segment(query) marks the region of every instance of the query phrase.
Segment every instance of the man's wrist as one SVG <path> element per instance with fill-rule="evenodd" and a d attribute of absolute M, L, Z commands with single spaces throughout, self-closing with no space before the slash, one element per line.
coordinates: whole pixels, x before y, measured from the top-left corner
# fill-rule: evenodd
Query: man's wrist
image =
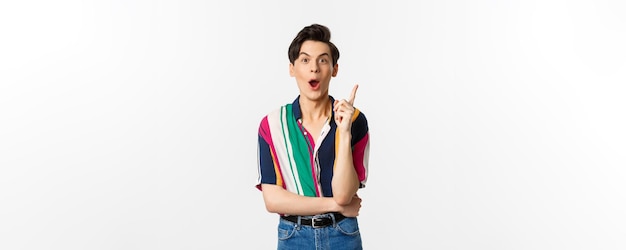
<path fill-rule="evenodd" d="M 342 130 L 338 132 L 339 136 L 339 139 L 342 141 L 350 141 L 352 137 L 351 132 L 350 130 Z"/>

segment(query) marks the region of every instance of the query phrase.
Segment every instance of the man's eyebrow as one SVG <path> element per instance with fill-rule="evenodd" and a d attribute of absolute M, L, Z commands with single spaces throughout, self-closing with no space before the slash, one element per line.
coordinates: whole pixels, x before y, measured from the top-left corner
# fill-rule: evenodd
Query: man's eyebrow
<path fill-rule="evenodd" d="M 300 52 L 300 55 L 303 55 L 311 57 L 312 56 L 307 53 L 305 52 Z M 331 56 L 327 53 L 323 53 L 318 56 L 318 57 L 327 56 Z"/>

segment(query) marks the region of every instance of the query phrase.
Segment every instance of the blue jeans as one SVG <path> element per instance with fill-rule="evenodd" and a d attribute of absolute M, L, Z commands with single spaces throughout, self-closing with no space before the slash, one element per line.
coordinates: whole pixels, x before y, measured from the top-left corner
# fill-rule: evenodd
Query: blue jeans
<path fill-rule="evenodd" d="M 356 217 L 347 217 L 340 221 L 328 226 L 319 228 L 313 228 L 312 226 L 302 225 L 281 218 L 278 227 L 278 250 L 304 250 L 308 249 L 315 250 L 362 250 L 362 245 L 361 236 L 359 231 L 358 222 Z M 334 216 L 327 214 L 321 216 L 332 217 L 334 222 Z M 310 218 L 314 216 L 302 216 L 302 218 Z"/>

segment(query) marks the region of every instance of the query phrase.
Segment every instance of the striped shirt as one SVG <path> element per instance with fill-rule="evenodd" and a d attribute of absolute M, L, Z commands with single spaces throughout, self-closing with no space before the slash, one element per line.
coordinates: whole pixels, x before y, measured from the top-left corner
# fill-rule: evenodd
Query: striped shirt
<path fill-rule="evenodd" d="M 331 117 L 324 126 L 316 145 L 313 138 L 301 124 L 302 116 L 298 96 L 293 103 L 284 105 L 270 113 L 261 120 L 258 133 L 258 176 L 256 187 L 261 191 L 261 184 L 273 184 L 281 186 L 287 190 L 300 195 L 314 197 L 333 197 L 331 185 L 339 137 L 333 111 Z M 355 112 L 352 118 L 352 139 L 351 143 L 352 147 L 353 162 L 360 184 L 360 188 L 365 187 L 368 174 L 369 148 L 369 135 L 367 119 L 364 114 L 355 108 Z M 334 98 L 330 95 L 331 103 L 334 104 Z"/>

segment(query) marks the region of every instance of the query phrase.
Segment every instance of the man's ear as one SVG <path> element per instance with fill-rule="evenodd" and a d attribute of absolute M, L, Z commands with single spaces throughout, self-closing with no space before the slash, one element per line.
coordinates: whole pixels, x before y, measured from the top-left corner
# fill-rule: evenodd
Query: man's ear
<path fill-rule="evenodd" d="M 333 66 L 333 70 L 332 77 L 336 77 L 336 76 L 338 72 L 338 64 L 336 64 Z"/>
<path fill-rule="evenodd" d="M 289 66 L 289 73 L 291 77 L 294 77 L 295 73 L 294 72 L 293 66 L 294 67 L 293 63 L 290 63 Z"/>

